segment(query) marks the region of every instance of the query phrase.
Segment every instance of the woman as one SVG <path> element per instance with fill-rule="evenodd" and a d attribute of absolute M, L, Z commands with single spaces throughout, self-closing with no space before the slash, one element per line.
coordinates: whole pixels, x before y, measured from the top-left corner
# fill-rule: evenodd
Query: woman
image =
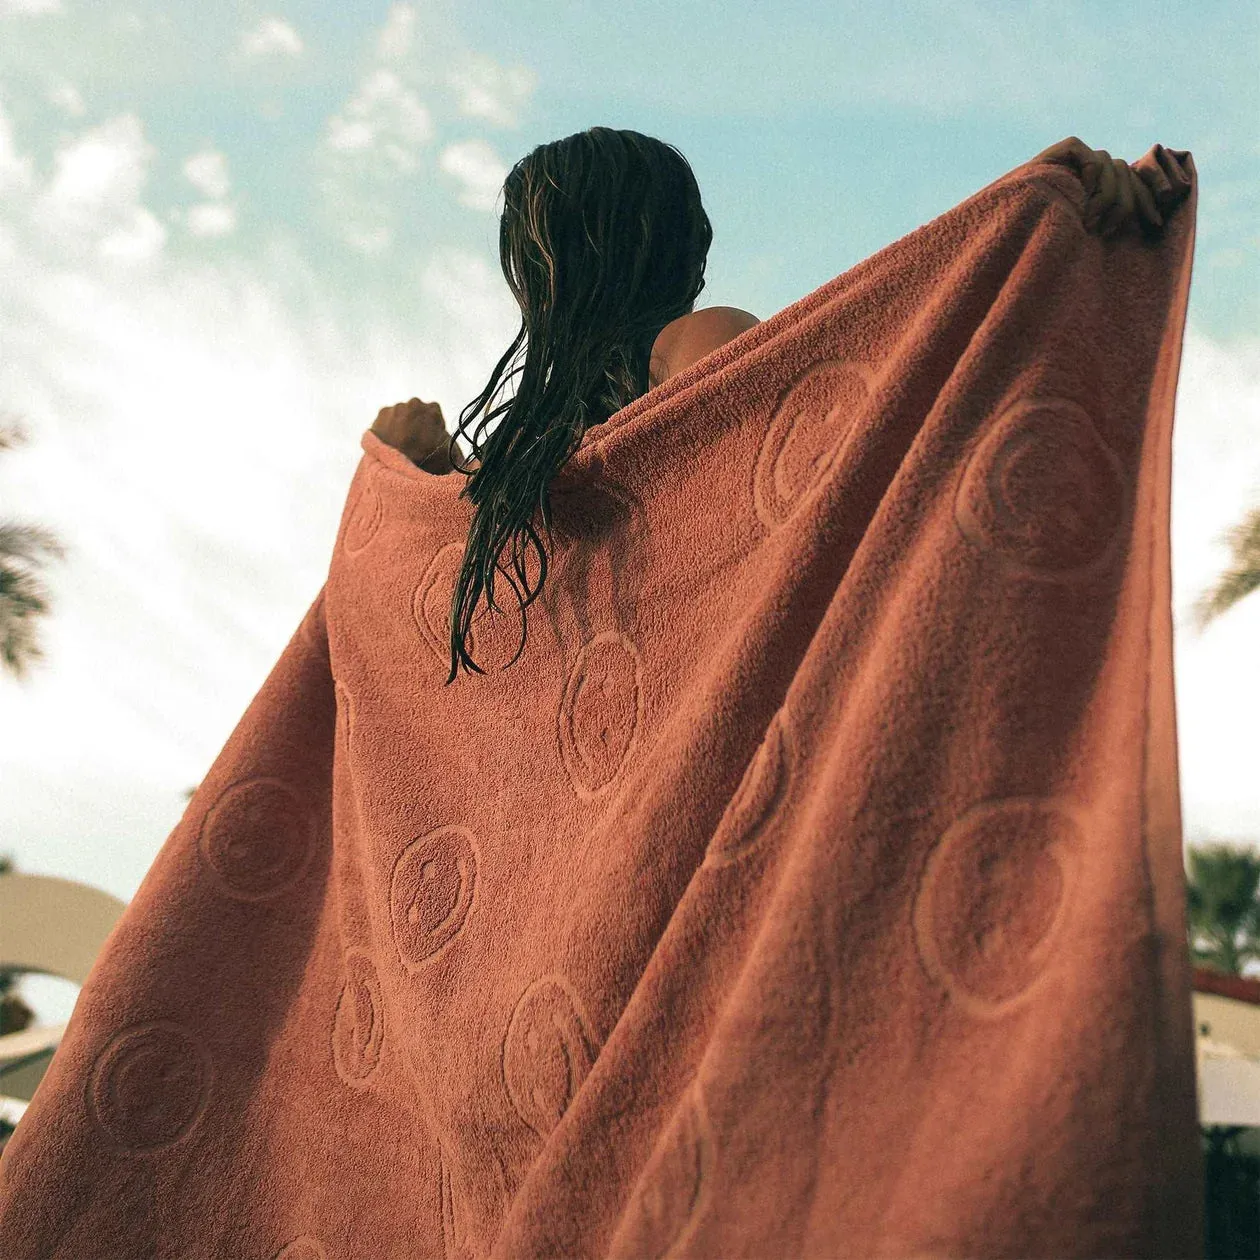
<path fill-rule="evenodd" d="M 480 416 L 468 465 L 443 423 L 440 407 L 415 399 L 381 411 L 372 431 L 431 473 L 459 472 L 469 479 L 460 496 L 472 499 L 475 510 L 451 607 L 452 667 L 448 684 L 457 676 L 459 661 L 484 674 L 466 653 L 465 638 L 481 593 L 492 601 L 494 570 L 498 566 L 516 591 L 522 612 L 543 589 L 548 558 L 532 523 L 536 508 L 550 530 L 549 482 L 580 445 L 586 431 L 759 320 L 732 307 L 692 312 L 703 278 L 712 232 L 691 167 L 674 147 L 634 131 L 595 127 L 536 148 L 513 167 L 505 182 L 499 251 L 504 275 L 522 311 L 521 329 L 496 366 L 485 389 L 460 413 L 459 434 L 472 417 Z M 505 368 L 524 343 L 524 360 L 501 383 L 519 376 L 512 400 L 489 409 Z M 538 551 L 538 586 L 530 591 L 525 572 L 525 541 Z M 499 560 L 510 539 L 512 566 L 524 592 Z"/>
<path fill-rule="evenodd" d="M 482 414 L 467 467 L 437 404 L 414 399 L 380 411 L 372 431 L 429 472 L 469 477 L 462 492 L 476 507 L 451 605 L 452 682 L 460 662 L 484 674 L 466 653 L 465 638 L 481 593 L 492 601 L 494 570 L 501 567 L 524 610 L 543 589 L 548 559 L 531 521 L 536 507 L 550 530 L 549 482 L 580 444 L 585 431 L 760 321 L 747 312 L 726 306 L 695 312 L 712 233 L 691 168 L 675 147 L 634 131 L 595 127 L 537 148 L 514 166 L 505 181 L 499 245 L 503 273 L 522 311 L 521 330 L 498 362 L 485 389 L 460 413 L 459 433 L 471 417 Z M 1109 236 L 1137 218 L 1161 225 L 1156 195 L 1125 162 L 1069 136 L 1031 161 L 1069 164 L 1081 178 L 1087 195 L 1085 222 L 1090 231 Z M 522 342 L 526 358 L 506 378 L 520 376 L 513 398 L 490 411 L 487 405 Z M 525 540 L 536 548 L 540 564 L 538 586 L 530 591 L 525 571 Z M 513 571 L 526 588 L 524 594 L 499 560 L 510 538 Z M 497 417 L 503 417 L 493 433 L 480 440 Z"/>

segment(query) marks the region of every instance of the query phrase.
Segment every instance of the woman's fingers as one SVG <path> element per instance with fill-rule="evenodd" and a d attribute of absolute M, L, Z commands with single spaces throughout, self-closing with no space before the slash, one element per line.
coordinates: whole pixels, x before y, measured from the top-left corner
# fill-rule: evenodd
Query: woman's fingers
<path fill-rule="evenodd" d="M 1109 159 L 1105 151 L 1093 150 L 1082 144 L 1079 159 L 1078 171 L 1086 196 L 1087 206 L 1090 198 L 1103 195 L 1101 180 Z"/>
<path fill-rule="evenodd" d="M 1156 194 L 1143 178 L 1142 173 L 1120 159 L 1113 159 L 1108 155 L 1106 163 L 1099 169 L 1097 194 L 1087 199 L 1084 216 L 1086 229 L 1104 236 L 1109 236 L 1131 222 L 1141 221 L 1155 228 L 1162 227 L 1163 221 Z"/>
<path fill-rule="evenodd" d="M 1141 177 L 1139 172 L 1130 168 L 1133 179 L 1133 189 L 1142 214 L 1145 219 L 1156 226 L 1163 226 L 1163 217 L 1157 206 L 1153 192 Z"/>
<path fill-rule="evenodd" d="M 1077 137 L 1069 136 L 1044 150 L 1034 158 L 1032 162 L 1045 162 L 1065 165 L 1072 169 L 1081 181 L 1087 198 L 1096 191 L 1101 160 L 1107 156 L 1102 152 L 1093 150 Z"/>
<path fill-rule="evenodd" d="M 1082 167 L 1079 174 L 1086 196 L 1086 204 L 1096 191 L 1098 184 L 1099 164 L 1088 160 Z"/>
<path fill-rule="evenodd" d="M 1155 163 L 1141 169 L 1140 174 L 1147 183 L 1156 198 L 1167 196 L 1172 191 L 1170 182 L 1158 159 L 1159 153 Z"/>
<path fill-rule="evenodd" d="M 1164 214 L 1174 207 L 1175 196 L 1171 177 L 1163 167 L 1164 153 L 1156 148 L 1156 163 L 1135 168 L 1104 150 L 1093 150 L 1073 135 L 1047 148 L 1032 161 L 1061 163 L 1073 169 L 1080 180 L 1085 195 L 1081 217 L 1087 230 L 1103 235 L 1110 235 L 1131 220 L 1138 220 L 1155 228 L 1162 227 Z"/>
<path fill-rule="evenodd" d="M 1100 224 L 1102 233 L 1109 234 L 1117 229 L 1132 216 L 1135 206 L 1135 197 L 1133 189 L 1134 178 L 1127 164 L 1122 158 L 1110 159 L 1109 165 L 1112 175 L 1114 191 L 1112 204 L 1106 209 Z"/>
<path fill-rule="evenodd" d="M 1091 230 L 1100 222 L 1100 217 L 1113 202 L 1116 194 L 1116 173 L 1111 157 L 1106 151 L 1094 151 L 1094 159 L 1091 165 L 1094 176 L 1094 186 L 1087 196 L 1083 213 L 1086 224 Z"/>
<path fill-rule="evenodd" d="M 1156 195 L 1143 179 L 1140 171 L 1126 164 L 1123 170 L 1117 170 L 1117 179 L 1120 195 L 1117 204 L 1109 214 L 1103 228 L 1104 234 L 1108 234 L 1132 222 L 1149 229 L 1161 229 L 1164 222 L 1163 214 L 1156 199 Z"/>
<path fill-rule="evenodd" d="M 1069 164 L 1078 164 L 1082 152 L 1086 150 L 1084 144 L 1076 136 L 1070 136 L 1046 148 L 1031 160 L 1034 163 L 1039 162 Z"/>

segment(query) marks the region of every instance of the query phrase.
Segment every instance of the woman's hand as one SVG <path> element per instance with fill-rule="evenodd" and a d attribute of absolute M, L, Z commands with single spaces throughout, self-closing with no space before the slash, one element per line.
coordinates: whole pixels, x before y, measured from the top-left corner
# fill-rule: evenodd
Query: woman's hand
<path fill-rule="evenodd" d="M 1150 230 L 1162 228 L 1163 217 L 1156 203 L 1156 195 L 1161 191 L 1155 179 L 1144 170 L 1138 170 L 1103 150 L 1092 150 L 1073 135 L 1057 143 L 1036 156 L 1032 161 L 1064 164 L 1072 168 L 1081 180 L 1086 194 L 1083 217 L 1086 230 L 1107 236 L 1129 224 L 1140 221 Z"/>
<path fill-rule="evenodd" d="M 447 433 L 440 405 L 413 398 L 408 401 L 382 409 L 370 429 L 381 441 L 397 449 L 416 465 L 429 472 L 441 475 L 452 471 L 451 450 L 454 436 Z M 455 446 L 455 453 L 459 455 L 459 447 Z"/>

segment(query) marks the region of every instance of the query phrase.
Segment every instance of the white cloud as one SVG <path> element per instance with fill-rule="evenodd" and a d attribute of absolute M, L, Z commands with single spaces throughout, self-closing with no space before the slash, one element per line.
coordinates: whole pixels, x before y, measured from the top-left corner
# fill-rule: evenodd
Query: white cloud
<path fill-rule="evenodd" d="M 50 102 L 75 117 L 82 116 L 85 112 L 85 105 L 79 92 L 71 83 L 64 83 L 50 92 L 48 98 Z"/>
<path fill-rule="evenodd" d="M 71 249 L 74 239 L 96 239 L 102 255 L 111 259 L 137 261 L 153 257 L 165 241 L 165 230 L 140 201 L 149 163 L 155 152 L 144 136 L 140 119 L 128 113 L 107 121 L 64 144 L 54 156 L 54 172 L 46 189 L 36 198 L 31 221 L 43 235 Z"/>
<path fill-rule="evenodd" d="M 350 246 L 359 252 L 369 256 L 381 254 L 392 245 L 394 237 L 392 229 L 386 226 L 370 229 L 350 225 L 343 230 L 343 237 Z"/>
<path fill-rule="evenodd" d="M 449 250 L 427 256 L 417 276 L 424 305 L 439 311 L 443 325 L 457 330 L 458 337 L 465 345 L 475 345 L 483 341 L 496 348 L 495 358 L 515 335 L 519 324 L 519 310 L 510 295 L 505 301 L 506 286 L 496 257 L 456 250 Z"/>
<path fill-rule="evenodd" d="M 395 206 L 389 183 L 399 175 L 412 175 L 420 168 L 420 150 L 434 141 L 437 131 L 433 115 L 403 74 L 404 61 L 414 50 L 418 10 L 411 3 L 394 3 L 376 42 L 376 55 L 384 62 L 366 74 L 352 97 L 327 122 L 320 155 L 323 172 L 318 184 L 336 229 L 352 248 L 364 253 L 380 253 L 393 243 Z M 533 90 L 538 78 L 524 67 L 504 68 L 488 57 L 460 53 L 457 68 L 445 78 L 456 94 L 460 111 L 502 126 L 517 126 L 519 108 Z M 439 168 L 458 181 L 458 203 L 478 211 L 493 210 L 508 168 L 491 144 L 479 138 L 448 145 L 439 158 Z"/>
<path fill-rule="evenodd" d="M 380 255 L 394 243 L 398 214 L 395 191 L 400 176 L 414 175 L 420 167 L 420 151 L 432 141 L 437 131 L 432 114 L 414 90 L 394 69 L 379 65 L 364 75 L 353 95 L 338 112 L 329 117 L 318 157 L 320 172 L 317 184 L 331 227 L 353 250 L 366 255 Z M 409 5 L 395 5 L 386 28 L 395 32 L 385 45 L 399 51 L 414 21 L 414 12 Z"/>
<path fill-rule="evenodd" d="M 123 115 L 104 123 L 63 146 L 56 154 L 54 175 L 45 195 L 50 209 L 58 215 L 76 218 L 86 213 L 94 218 L 115 206 L 129 205 L 137 199 L 145 179 L 147 162 L 154 152 L 144 139 L 142 125 L 134 115 Z"/>
<path fill-rule="evenodd" d="M 68 559 L 47 569 L 52 611 L 39 632 L 46 655 L 22 684 L 0 674 L 5 724 L 0 731 L 0 834 L 14 838 L 21 868 L 85 881 L 129 900 L 184 809 L 183 790 L 199 781 L 262 683 L 323 579 L 350 477 L 361 456 L 357 440 L 381 405 L 415 394 L 414 331 L 401 326 L 384 348 L 345 335 L 334 310 L 319 302 L 309 325 L 302 323 L 272 284 L 231 265 L 153 272 L 134 283 L 91 256 L 69 273 L 59 252 L 46 260 L 21 240 L 0 267 L 0 409 L 21 410 L 31 441 L 0 460 L 0 498 L 7 516 L 52 527 L 68 546 Z M 277 273 L 304 275 L 316 294 L 319 284 L 299 256 L 278 258 Z M 56 1007 L 38 987 L 34 1004 L 45 1022 Z"/>
<path fill-rule="evenodd" d="M 523 66 L 503 67 L 490 58 L 477 54 L 468 54 L 464 66 L 448 71 L 447 82 L 455 90 L 458 108 L 467 116 L 482 118 L 498 126 L 519 127 L 519 112 L 536 86 L 539 78 L 533 71 Z"/>
<path fill-rule="evenodd" d="M 206 196 L 215 199 L 222 199 L 229 192 L 230 184 L 226 157 L 223 153 L 213 150 L 206 150 L 195 155 L 186 160 L 183 166 L 183 173 L 190 183 Z"/>
<path fill-rule="evenodd" d="M 333 116 L 329 121 L 327 141 L 330 148 L 344 152 L 365 149 L 371 146 L 376 136 L 376 126 L 365 120 L 349 121 L 339 116 Z"/>
<path fill-rule="evenodd" d="M 434 127 L 430 112 L 420 101 L 416 93 L 402 83 L 393 71 L 383 68 L 374 71 L 365 79 L 355 97 L 347 104 L 345 112 L 352 118 L 367 120 L 373 123 L 379 132 L 392 135 L 408 143 L 423 143 L 432 138 Z"/>
<path fill-rule="evenodd" d="M 39 15 L 62 12 L 60 0 L 0 0 L 0 18 L 29 15 Z"/>
<path fill-rule="evenodd" d="M 0 730 L 0 833 L 31 835 L 39 866 L 110 887 L 121 864 L 137 883 L 183 805 L 177 792 L 201 778 L 323 581 L 350 477 L 361 456 L 357 440 L 381 405 L 417 393 L 417 376 L 433 398 L 477 388 L 499 352 L 507 320 L 469 331 L 480 343 L 481 361 L 456 384 L 441 348 L 408 318 L 383 319 L 381 329 L 349 330 L 300 251 L 283 245 L 256 268 L 226 259 L 216 267 L 173 261 L 132 279 L 92 256 L 75 269 L 19 240 L 19 250 L 0 264 L 0 345 L 0 410 L 20 410 L 32 440 L 0 461 L 0 494 L 6 515 L 50 526 L 68 546 L 68 560 L 46 572 L 53 612 L 39 634 L 47 656 L 21 685 L 0 675 L 6 719 Z M 78 794 L 86 781 L 106 787 L 107 808 Z M 105 816 L 113 837 L 100 851 L 83 838 L 97 835 Z M 169 817 L 153 817 L 154 785 L 167 794 Z"/>
<path fill-rule="evenodd" d="M 1260 367 L 1260 344 L 1243 342 L 1227 347 L 1214 343 L 1191 328 L 1186 335 L 1182 369 L 1178 380 L 1178 410 L 1174 432 L 1174 462 L 1176 477 L 1173 499 L 1173 532 L 1178 562 L 1174 568 L 1174 604 L 1187 626 L 1190 608 L 1204 582 L 1204 575 L 1222 571 L 1229 562 L 1229 549 L 1221 536 L 1229 526 L 1240 520 L 1248 504 L 1260 502 Z"/>
<path fill-rule="evenodd" d="M 464 188 L 458 199 L 461 204 L 477 210 L 491 210 L 496 207 L 497 199 L 509 169 L 491 145 L 480 138 L 450 145 L 443 149 L 438 160 L 439 168 L 458 179 Z"/>
<path fill-rule="evenodd" d="M 31 157 L 20 155 L 17 149 L 11 120 L 0 104 L 0 191 L 11 189 L 29 189 L 34 180 L 33 163 Z"/>
<path fill-rule="evenodd" d="M 1260 639 L 1260 594 L 1251 593 L 1199 635 L 1191 628 L 1189 614 L 1196 597 L 1226 569 L 1231 556 L 1222 534 L 1260 500 L 1260 341 L 1223 346 L 1190 329 L 1186 334 L 1178 391 L 1173 454 L 1172 532 L 1176 696 L 1183 810 L 1187 834 L 1260 839 L 1260 807 L 1255 788 L 1255 716 L 1260 707 L 1260 671 L 1255 664 L 1255 645 Z"/>
<path fill-rule="evenodd" d="M 247 56 L 256 57 L 279 53 L 295 57 L 302 55 L 304 45 L 296 30 L 288 23 L 280 19 L 269 18 L 263 20 L 257 27 L 243 38 L 242 49 Z"/>
<path fill-rule="evenodd" d="M 418 165 L 416 151 L 433 138 L 435 128 L 431 113 L 418 97 L 391 69 L 378 68 L 365 77 L 358 90 L 341 112 L 329 118 L 326 146 L 334 154 L 371 154 L 379 166 L 406 173 L 414 172 Z"/>
<path fill-rule="evenodd" d="M 235 209 L 229 205 L 211 202 L 199 204 L 190 208 L 187 214 L 187 228 L 192 235 L 200 237 L 217 237 L 229 234 L 236 229 L 237 218 Z"/>
<path fill-rule="evenodd" d="M 406 56 L 413 48 L 417 14 L 414 6 L 407 3 L 396 3 L 390 7 L 386 22 L 377 39 L 377 53 L 382 61 L 397 61 Z"/>
<path fill-rule="evenodd" d="M 142 207 L 137 207 L 129 223 L 122 228 L 103 237 L 98 248 L 102 258 L 131 263 L 144 262 L 154 257 L 162 250 L 168 235 L 165 227 L 150 211 Z"/>

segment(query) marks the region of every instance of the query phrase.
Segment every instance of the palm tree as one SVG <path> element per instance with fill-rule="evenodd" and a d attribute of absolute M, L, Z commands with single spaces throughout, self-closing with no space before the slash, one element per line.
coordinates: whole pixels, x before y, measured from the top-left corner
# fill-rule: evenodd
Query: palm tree
<path fill-rule="evenodd" d="M 1256 895 L 1260 880 L 1260 853 L 1220 843 L 1189 849 L 1191 871 L 1187 883 L 1187 932 L 1194 963 L 1237 976 L 1246 963 L 1260 957 L 1260 901 Z M 1257 1184 L 1260 1179 L 1260 1158 L 1244 1151 L 1239 1143 L 1249 1126 L 1234 1124 L 1200 1125 L 1205 1175 L 1205 1256 L 1227 1257 L 1257 1254 Z"/>
<path fill-rule="evenodd" d="M 37 566 L 41 552 L 62 560 L 65 556 L 65 549 L 52 532 L 39 526 L 0 521 L 0 666 L 19 680 L 24 680 L 28 664 L 44 655 L 36 640 L 37 619 L 48 613 L 47 592 L 29 566 Z M 0 419 L 0 450 L 8 449 L 26 440 L 26 433 L 10 420 Z"/>
<path fill-rule="evenodd" d="M 1211 620 L 1227 610 L 1260 585 L 1260 503 L 1250 510 L 1241 523 L 1231 528 L 1223 537 L 1233 551 L 1230 567 L 1219 579 L 1214 589 L 1204 592 L 1196 603 L 1193 613 L 1193 621 L 1196 629 L 1201 632 Z"/>
<path fill-rule="evenodd" d="M 1260 855 L 1251 849 L 1223 844 L 1192 846 L 1189 851 L 1190 872 L 1187 884 L 1187 931 L 1192 960 L 1195 964 L 1239 976 L 1247 962 L 1260 960 L 1260 899 L 1256 896 L 1260 881 Z"/>

